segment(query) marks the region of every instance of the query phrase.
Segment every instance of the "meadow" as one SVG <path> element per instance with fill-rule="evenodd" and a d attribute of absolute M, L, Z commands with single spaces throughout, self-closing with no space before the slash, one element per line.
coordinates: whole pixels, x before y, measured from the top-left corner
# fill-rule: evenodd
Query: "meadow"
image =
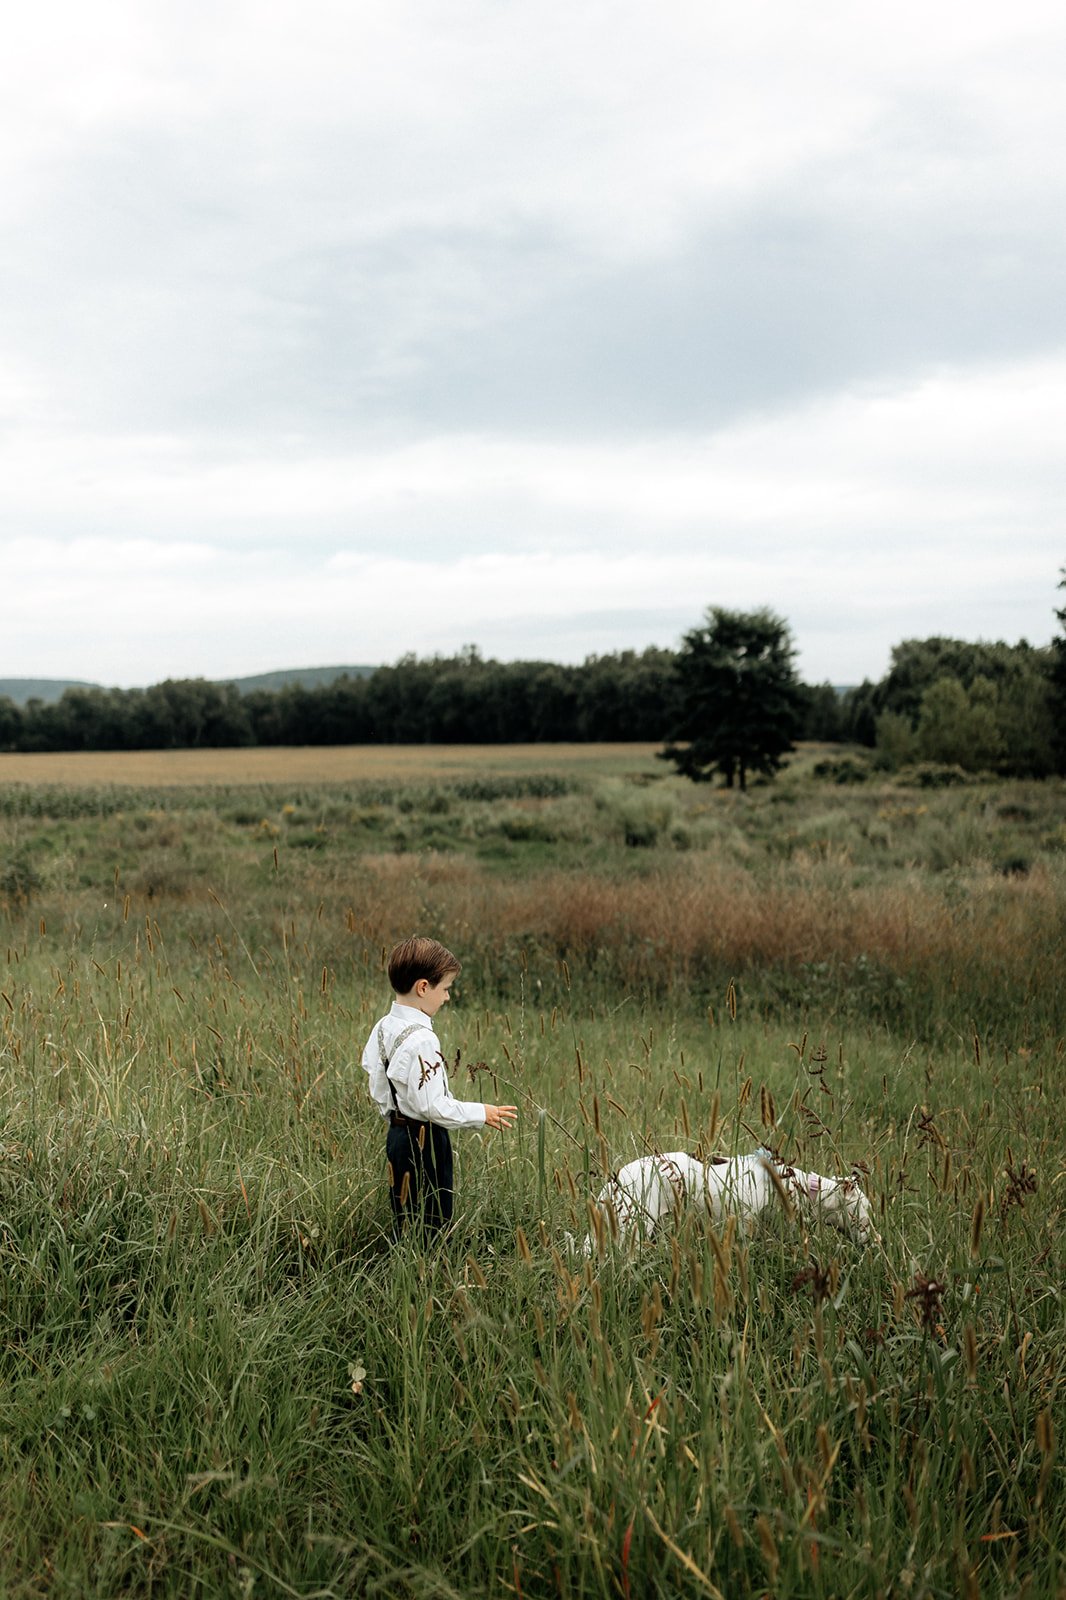
<path fill-rule="evenodd" d="M 741 795 L 672 778 L 649 746 L 248 753 L 103 758 L 0 757 L 0 1282 L 4 1335 L 0 1400 L 0 1592 L 7 1596 L 871 1596 L 1066 1595 L 1066 1522 L 1060 1461 L 1066 1349 L 1062 1236 L 1066 1185 L 1066 787 L 1057 782 L 948 784 L 928 770 L 890 782 L 824 750 L 804 749 L 777 781 Z M 457 1226 L 438 1248 L 389 1247 L 381 1133 L 358 1062 L 369 1027 L 388 1003 L 383 952 L 414 928 L 436 933 L 464 958 L 454 1001 L 438 1022 L 457 1094 L 519 1103 L 513 1134 L 459 1134 Z M 645 1150 L 748 1151 L 762 1143 L 805 1169 L 862 1173 L 882 1242 L 867 1249 L 779 1211 L 750 1238 L 690 1217 L 637 1250 L 587 1262 L 567 1249 L 606 1173 Z"/>

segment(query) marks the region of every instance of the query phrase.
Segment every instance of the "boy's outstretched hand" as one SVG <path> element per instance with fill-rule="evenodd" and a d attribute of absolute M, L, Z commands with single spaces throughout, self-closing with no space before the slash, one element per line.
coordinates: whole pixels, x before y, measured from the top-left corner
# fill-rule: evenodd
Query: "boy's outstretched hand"
<path fill-rule="evenodd" d="M 508 1129 L 516 1122 L 518 1108 L 514 1106 L 500 1106 L 485 1104 L 485 1116 L 486 1126 L 496 1129 Z"/>

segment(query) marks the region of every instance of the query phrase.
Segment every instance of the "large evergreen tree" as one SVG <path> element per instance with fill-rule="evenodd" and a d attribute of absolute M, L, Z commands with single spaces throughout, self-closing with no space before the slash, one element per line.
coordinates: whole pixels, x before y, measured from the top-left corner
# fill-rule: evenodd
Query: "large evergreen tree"
<path fill-rule="evenodd" d="M 662 756 L 694 780 L 709 780 L 717 771 L 730 788 L 736 783 L 744 790 L 750 771 L 772 776 L 778 769 L 798 730 L 803 707 L 802 690 L 793 665 L 795 653 L 786 621 L 765 608 L 748 614 L 711 606 L 704 625 L 686 633 L 675 663 L 680 713 Z"/>

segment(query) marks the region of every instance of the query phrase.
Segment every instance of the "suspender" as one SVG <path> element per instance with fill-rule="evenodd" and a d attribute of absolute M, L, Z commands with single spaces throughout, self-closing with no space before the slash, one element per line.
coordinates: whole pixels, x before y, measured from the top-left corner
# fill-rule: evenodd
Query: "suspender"
<path fill-rule="evenodd" d="M 391 1052 L 386 1052 L 382 1021 L 377 1031 L 377 1035 L 380 1060 L 389 1088 L 397 1115 L 402 1115 L 399 1107 L 394 1083 L 389 1074 L 388 1069 L 393 1057 L 410 1036 L 424 1028 L 425 1024 L 417 1023 L 409 1025 L 402 1030 L 394 1042 Z"/>

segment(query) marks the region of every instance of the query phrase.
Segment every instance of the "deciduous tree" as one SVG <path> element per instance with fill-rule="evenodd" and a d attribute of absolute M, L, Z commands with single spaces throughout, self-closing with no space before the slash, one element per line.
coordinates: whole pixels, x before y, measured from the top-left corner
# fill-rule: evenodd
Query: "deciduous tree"
<path fill-rule="evenodd" d="M 1063 630 L 1052 642 L 1051 660 L 1049 670 L 1051 707 L 1054 725 L 1054 767 L 1059 773 L 1066 773 L 1066 607 L 1056 610 L 1056 616 Z M 1066 589 L 1066 569 L 1063 570 L 1059 585 L 1059 589 Z"/>

